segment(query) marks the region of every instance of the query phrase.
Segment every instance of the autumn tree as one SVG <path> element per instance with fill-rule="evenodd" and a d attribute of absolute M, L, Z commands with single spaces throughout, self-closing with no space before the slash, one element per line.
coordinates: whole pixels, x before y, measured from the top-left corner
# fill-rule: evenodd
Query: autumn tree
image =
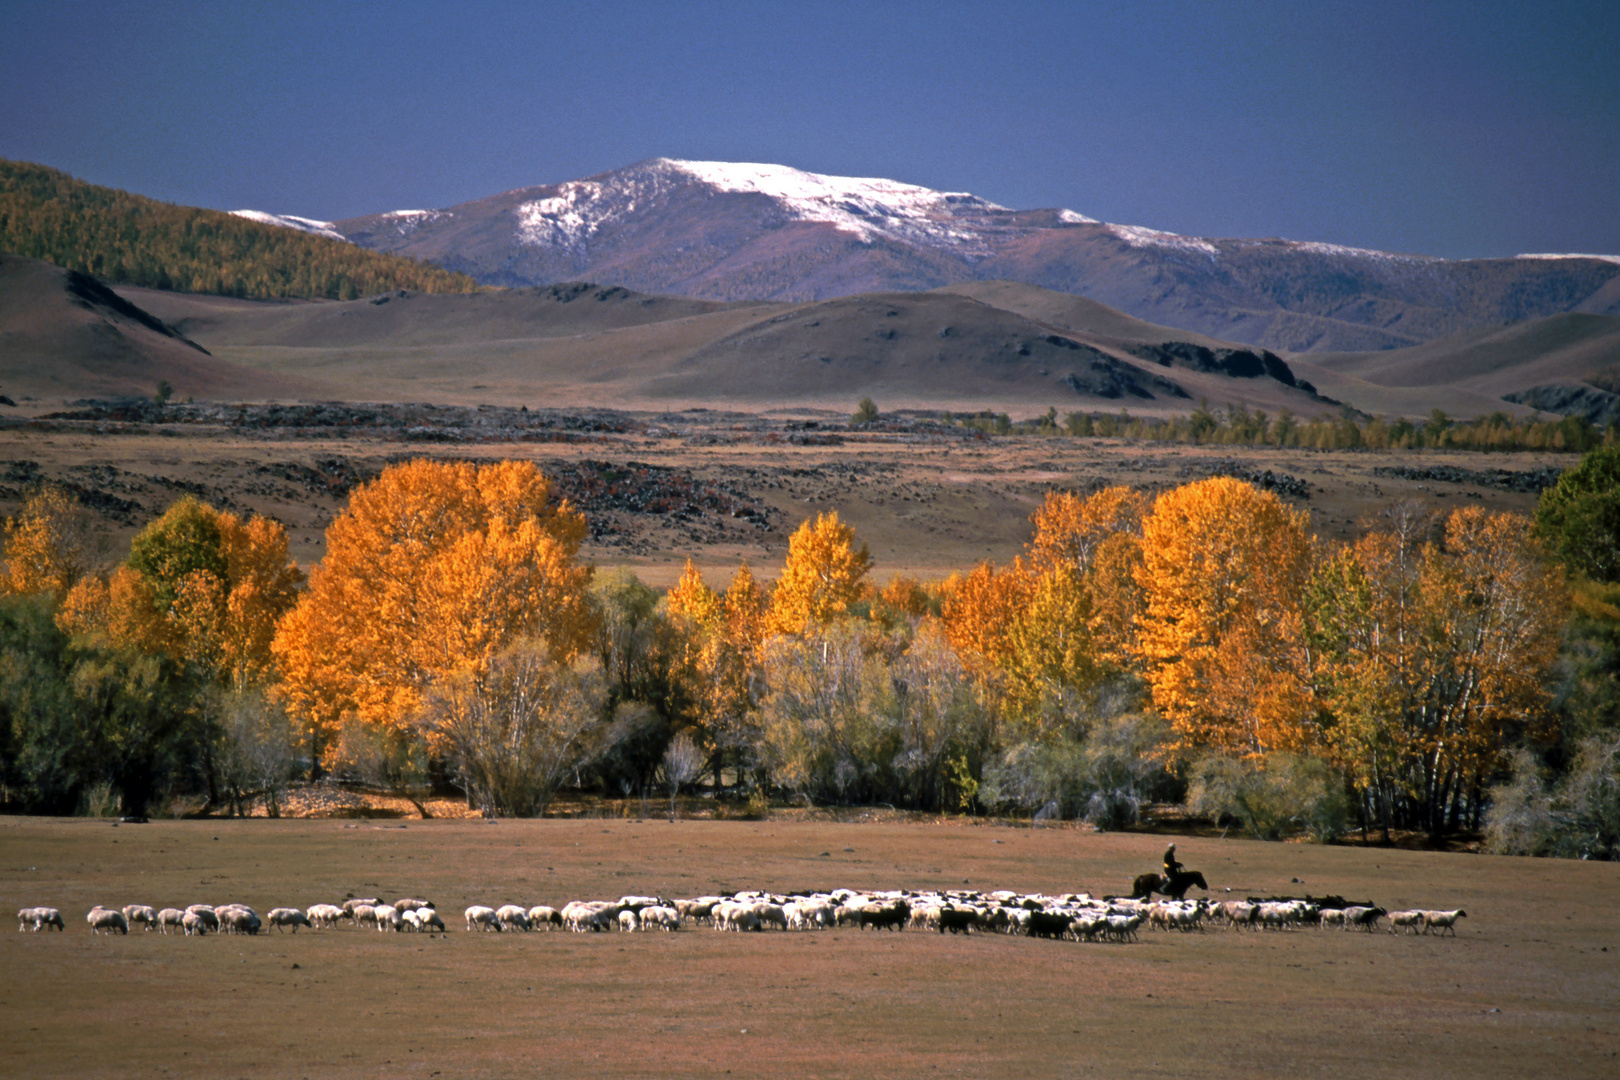
<path fill-rule="evenodd" d="M 1155 705 L 1185 742 L 1240 755 L 1254 755 L 1306 745 L 1314 709 L 1306 676 L 1309 666 L 1301 618 L 1301 600 L 1313 557 L 1305 513 L 1288 508 L 1273 494 L 1234 479 L 1220 477 L 1176 488 L 1159 496 L 1142 524 L 1142 550 L 1136 578 L 1144 594 L 1138 649 Z"/>
<path fill-rule="evenodd" d="M 107 578 L 85 577 L 65 598 L 60 619 L 70 631 L 103 635 L 114 643 L 194 665 L 215 682 L 242 687 L 266 681 L 272 660 L 271 647 L 277 620 L 291 608 L 304 575 L 290 560 L 285 532 L 279 523 L 256 514 L 246 522 L 188 496 L 178 501 L 134 538 L 127 562 Z"/>
<path fill-rule="evenodd" d="M 1409 503 L 1391 507 L 1384 526 L 1322 560 L 1307 590 L 1306 613 L 1319 699 L 1325 711 L 1320 747 L 1344 772 L 1363 801 L 1363 814 L 1384 826 L 1415 824 L 1437 833 L 1455 824 L 1464 807 L 1478 811 L 1482 785 L 1512 743 L 1533 730 L 1545 711 L 1549 674 L 1556 656 L 1566 593 L 1560 574 L 1547 566 L 1526 519 L 1469 508 L 1449 515 L 1435 539 L 1430 517 Z"/>
<path fill-rule="evenodd" d="M 88 571 L 92 550 L 91 520 L 88 511 L 65 490 L 51 486 L 41 486 L 29 494 L 19 516 L 5 520 L 0 569 L 0 594 L 27 595 L 48 591 L 60 599 Z"/>
<path fill-rule="evenodd" d="M 690 563 L 668 597 L 667 606 L 682 643 L 682 677 L 688 682 L 696 713 L 693 731 L 713 769 L 725 762 L 742 763 L 758 732 L 752 720 L 762 686 L 761 661 L 771 601 L 746 564 L 740 565 L 724 593 L 717 593 L 704 584 L 695 566 Z"/>
<path fill-rule="evenodd" d="M 465 666 L 440 679 L 428 690 L 418 717 L 431 742 L 451 760 L 470 801 L 488 815 L 537 816 L 543 813 L 560 785 L 602 750 L 604 686 L 598 672 L 558 662 L 549 643 L 521 639 L 476 668 Z"/>
<path fill-rule="evenodd" d="M 859 599 L 872 560 L 866 545 L 854 548 L 854 529 L 840 520 L 835 510 L 803 522 L 789 540 L 789 552 L 771 598 L 769 629 L 772 634 L 799 634 L 814 626 L 822 626 L 846 611 L 849 605 Z"/>
<path fill-rule="evenodd" d="M 589 644 L 590 608 L 585 595 L 592 571 L 576 560 L 586 530 L 584 518 L 566 502 L 554 502 L 549 482 L 531 462 L 506 462 L 485 466 L 417 460 L 391 467 L 355 492 L 346 508 L 327 530 L 327 557 L 311 573 L 308 589 L 278 626 L 274 646 L 289 707 L 320 744 L 327 745 L 347 717 L 403 739 L 412 736 L 411 719 L 426 688 L 440 678 L 481 675 L 491 658 L 519 639 L 538 639 L 565 664 Z"/>

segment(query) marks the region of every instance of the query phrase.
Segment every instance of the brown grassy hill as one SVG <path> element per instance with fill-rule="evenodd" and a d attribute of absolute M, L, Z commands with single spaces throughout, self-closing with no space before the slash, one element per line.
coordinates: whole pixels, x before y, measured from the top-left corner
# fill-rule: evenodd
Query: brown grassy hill
<path fill-rule="evenodd" d="M 292 302 L 273 304 L 247 303 L 222 298 L 181 295 L 150 290 L 125 290 L 131 298 L 185 332 L 202 335 L 219 344 L 327 348 L 343 346 L 413 347 L 568 337 L 676 320 L 725 310 L 734 305 L 676 297 L 650 296 L 588 283 L 565 283 L 549 286 L 485 291 L 471 294 L 427 294 L 402 290 L 348 303 Z"/>
<path fill-rule="evenodd" d="M 1568 313 L 1506 326 L 1474 331 L 1411 348 L 1375 353 L 1322 354 L 1311 357 L 1319 365 L 1381 385 L 1411 387 L 1456 385 L 1498 395 L 1553 381 L 1583 380 L 1620 359 L 1620 316 Z"/>
<path fill-rule="evenodd" d="M 152 395 L 161 381 L 169 382 L 178 397 L 239 400 L 308 396 L 321 390 L 311 382 L 279 373 L 257 370 L 215 356 L 162 321 L 86 275 L 32 259 L 0 254 L 0 391 L 12 397 L 53 399 L 117 395 Z"/>
<path fill-rule="evenodd" d="M 617 288 L 575 284 L 452 296 L 394 293 L 361 301 L 261 303 L 125 289 L 125 293 L 220 355 L 264 371 L 314 378 L 348 398 L 456 403 L 653 406 L 736 402 L 758 407 L 807 404 L 843 410 L 864 394 L 880 398 L 885 407 L 1017 410 L 1128 408 L 1135 412 L 1188 412 L 1200 398 L 1275 411 L 1318 412 L 1330 406 L 1297 385 L 1286 365 L 1273 355 L 1140 322 L 1101 304 L 1028 286 L 994 283 L 955 291 L 871 294 L 808 304 L 732 304 L 643 295 Z"/>

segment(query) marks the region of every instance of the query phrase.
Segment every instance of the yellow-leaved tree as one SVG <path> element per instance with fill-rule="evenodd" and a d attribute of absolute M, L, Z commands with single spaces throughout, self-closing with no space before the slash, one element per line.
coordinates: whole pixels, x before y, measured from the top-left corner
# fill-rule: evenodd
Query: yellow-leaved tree
<path fill-rule="evenodd" d="M 1159 496 L 1142 524 L 1141 560 L 1135 572 L 1143 594 L 1138 647 L 1155 705 L 1185 743 L 1210 747 L 1239 756 L 1260 756 L 1273 751 L 1307 748 L 1314 711 L 1302 614 L 1303 592 L 1313 565 L 1307 514 L 1284 505 L 1275 495 L 1233 478 L 1218 477 L 1178 487 Z"/>
<path fill-rule="evenodd" d="M 49 592 L 60 598 L 68 592 L 89 569 L 92 536 L 89 513 L 72 495 L 60 488 L 45 485 L 30 493 L 17 517 L 7 519 L 4 525 L 3 564 L 0 568 L 0 592 L 21 595 Z"/>
<path fill-rule="evenodd" d="M 281 692 L 318 747 L 328 748 L 343 723 L 353 719 L 380 733 L 407 736 L 425 689 L 437 679 L 482 674 L 493 656 L 520 639 L 538 639 L 560 663 L 572 660 L 588 643 L 590 623 L 586 593 L 592 571 L 576 560 L 586 529 L 584 518 L 565 501 L 554 502 L 549 482 L 532 462 L 505 462 L 483 466 L 417 460 L 393 466 L 355 492 L 346 508 L 327 530 L 327 556 L 310 574 L 309 587 L 279 625 L 273 646 L 282 674 Z"/>
<path fill-rule="evenodd" d="M 290 561 L 285 533 L 279 522 L 257 515 L 246 521 L 188 496 L 178 501 L 133 539 L 129 559 L 109 576 L 86 575 L 67 593 L 57 620 L 71 633 L 103 635 L 116 645 L 169 656 L 197 666 L 216 682 L 240 689 L 267 681 L 272 660 L 271 645 L 278 620 L 292 607 L 304 574 Z"/>
<path fill-rule="evenodd" d="M 790 539 L 788 555 L 771 597 L 769 632 L 778 635 L 797 635 L 814 626 L 824 626 L 860 598 L 872 561 L 866 545 L 854 548 L 854 528 L 840 521 L 836 510 L 803 522 Z"/>

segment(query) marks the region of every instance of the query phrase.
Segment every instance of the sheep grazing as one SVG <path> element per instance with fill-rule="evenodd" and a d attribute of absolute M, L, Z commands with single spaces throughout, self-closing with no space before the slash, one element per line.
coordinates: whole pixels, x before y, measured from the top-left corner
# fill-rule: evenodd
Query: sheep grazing
<path fill-rule="evenodd" d="M 626 932 L 633 932 L 640 929 L 641 921 L 639 911 L 632 909 L 619 910 L 617 919 L 620 930 Z"/>
<path fill-rule="evenodd" d="M 393 902 L 394 909 L 402 914 L 408 910 L 415 910 L 425 908 L 434 908 L 435 906 L 431 901 L 414 898 L 403 898 Z"/>
<path fill-rule="evenodd" d="M 237 934 L 257 935 L 262 927 L 262 920 L 252 909 L 240 904 L 232 904 L 215 910 L 222 932 Z"/>
<path fill-rule="evenodd" d="M 465 909 L 466 928 L 470 933 L 475 927 L 481 932 L 487 932 L 493 930 L 498 933 L 504 929 L 501 920 L 497 917 L 495 909 L 481 905 L 474 905 Z"/>
<path fill-rule="evenodd" d="M 186 914 L 195 916 L 206 931 L 218 931 L 220 927 L 219 919 L 214 908 L 209 905 L 192 905 L 186 909 Z"/>
<path fill-rule="evenodd" d="M 505 904 L 496 910 L 496 917 L 507 929 L 518 930 L 528 932 L 531 928 L 526 909 L 516 904 Z"/>
<path fill-rule="evenodd" d="M 1414 934 L 1421 933 L 1423 929 L 1425 912 L 1421 910 L 1394 911 L 1388 915 L 1391 925 L 1390 934 L 1403 933 L 1407 928 L 1411 928 Z"/>
<path fill-rule="evenodd" d="M 103 908 L 98 905 L 87 914 L 87 920 L 94 934 L 99 934 L 103 932 L 111 933 L 115 932 L 127 935 L 129 929 L 127 920 L 120 910 Z"/>
<path fill-rule="evenodd" d="M 875 904 L 867 906 L 860 911 L 857 918 L 858 929 L 864 929 L 869 926 L 875 929 L 893 929 L 902 932 L 910 915 L 910 907 L 906 901 L 901 900 L 888 904 Z"/>
<path fill-rule="evenodd" d="M 563 927 L 563 920 L 561 914 L 554 908 L 543 905 L 538 905 L 530 908 L 527 913 L 530 929 L 545 929 L 549 931 L 552 927 Z"/>
<path fill-rule="evenodd" d="M 1450 911 L 1439 911 L 1427 910 L 1422 913 L 1425 932 L 1433 931 L 1437 933 L 1444 930 L 1449 930 L 1454 937 L 1456 920 L 1467 915 L 1465 911 L 1458 909 Z"/>
<path fill-rule="evenodd" d="M 19 932 L 27 929 L 35 933 L 54 925 L 58 930 L 65 930 L 65 924 L 58 909 L 47 907 L 35 907 L 18 910 Z"/>
<path fill-rule="evenodd" d="M 181 923 L 183 931 L 186 936 L 204 936 L 209 932 L 209 927 L 202 917 L 200 913 L 187 912 L 183 914 Z M 217 928 L 217 919 L 215 924 Z"/>
<path fill-rule="evenodd" d="M 675 932 L 680 929 L 681 917 L 678 911 L 672 906 L 660 905 L 655 905 L 641 909 L 640 922 L 643 929 L 659 928 L 667 932 Z"/>
<path fill-rule="evenodd" d="M 343 902 L 341 908 L 347 917 L 353 919 L 355 910 L 363 906 L 368 906 L 374 908 L 383 902 L 379 898 L 372 897 L 368 898 L 351 898 Z"/>
<path fill-rule="evenodd" d="M 138 923 L 142 925 L 145 931 L 151 931 L 157 929 L 157 913 L 152 906 L 131 904 L 123 907 L 122 911 L 128 924 L 132 927 Z"/>
<path fill-rule="evenodd" d="M 183 920 L 186 913 L 180 909 L 172 908 L 164 908 L 158 912 L 159 933 L 168 933 L 170 927 L 183 929 Z"/>
<path fill-rule="evenodd" d="M 340 907 L 330 904 L 321 903 L 310 906 L 305 913 L 312 927 L 318 929 L 326 929 L 335 926 L 338 921 L 344 917 L 344 912 Z"/>
<path fill-rule="evenodd" d="M 410 927 L 417 932 L 444 932 L 446 927 L 436 910 L 430 907 L 423 907 L 403 912 L 402 917 L 406 925 Z"/>
<path fill-rule="evenodd" d="M 295 908 L 282 907 L 271 909 L 266 917 L 269 924 L 276 927 L 279 934 L 286 927 L 291 927 L 294 934 L 300 926 L 313 929 L 313 924 L 306 914 Z"/>
<path fill-rule="evenodd" d="M 1388 914 L 1386 910 L 1380 907 L 1369 907 L 1357 905 L 1343 909 L 1344 924 L 1347 929 L 1353 926 L 1371 932 L 1376 928 L 1377 922 Z"/>

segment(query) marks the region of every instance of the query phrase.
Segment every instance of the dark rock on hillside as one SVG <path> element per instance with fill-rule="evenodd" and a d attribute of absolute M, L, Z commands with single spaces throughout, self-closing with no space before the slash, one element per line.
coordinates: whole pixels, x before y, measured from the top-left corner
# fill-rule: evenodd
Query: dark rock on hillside
<path fill-rule="evenodd" d="M 1584 385 L 1544 385 L 1504 395 L 1504 400 L 1529 406 L 1542 411 L 1584 417 L 1595 426 L 1601 428 L 1620 422 L 1620 394 Z"/>
<path fill-rule="evenodd" d="M 1373 469 L 1375 475 L 1410 480 L 1475 485 L 1511 491 L 1534 493 L 1555 485 L 1563 469 L 1553 466 L 1533 470 L 1517 471 L 1501 469 L 1487 470 L 1472 470 L 1449 466 L 1436 466 L 1425 468 L 1398 466 L 1380 466 Z"/>

